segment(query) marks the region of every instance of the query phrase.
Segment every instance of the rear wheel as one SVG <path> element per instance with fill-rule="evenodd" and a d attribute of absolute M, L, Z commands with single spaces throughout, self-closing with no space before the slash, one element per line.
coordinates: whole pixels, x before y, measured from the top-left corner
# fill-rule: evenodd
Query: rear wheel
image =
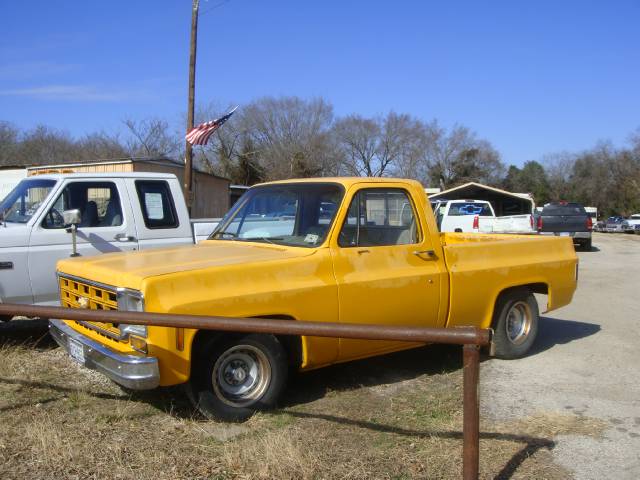
<path fill-rule="evenodd" d="M 190 384 L 190 397 L 198 409 L 208 418 L 225 421 L 242 421 L 250 417 L 255 411 L 274 407 L 286 383 L 288 368 L 285 351 L 278 339 L 271 335 L 252 334 L 243 336 L 225 337 L 211 341 L 197 354 Z"/>
<path fill-rule="evenodd" d="M 8 315 L 0 315 L 0 322 L 7 322 L 11 320 L 12 320 L 13 317 Z"/>
<path fill-rule="evenodd" d="M 539 313 L 537 302 L 532 293 L 527 288 L 510 290 L 501 295 L 496 303 L 493 322 L 494 332 L 495 353 L 498 358 L 509 359 L 519 358 L 525 355 L 534 342 L 538 331 Z"/>
<path fill-rule="evenodd" d="M 591 251 L 592 249 L 592 239 L 587 239 L 582 245 L 583 250 L 586 251 Z"/>

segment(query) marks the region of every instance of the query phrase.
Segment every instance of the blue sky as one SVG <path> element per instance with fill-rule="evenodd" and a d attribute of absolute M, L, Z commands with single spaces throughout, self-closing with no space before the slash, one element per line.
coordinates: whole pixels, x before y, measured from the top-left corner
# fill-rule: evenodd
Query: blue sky
<path fill-rule="evenodd" d="M 436 118 L 449 127 L 458 121 L 493 143 L 506 162 L 518 165 L 549 153 L 587 149 L 603 138 L 621 146 L 640 122 L 640 1 L 437 2 L 417 1 L 313 1 L 202 0 L 199 28 L 196 102 L 225 106 L 269 95 L 323 96 L 334 105 L 336 115 L 355 113 L 374 116 L 392 110 L 409 113 L 427 120 Z M 124 118 L 162 117 L 179 126 L 186 109 L 190 0 L 22 2 L 4 0 L 0 5 L 0 118 L 26 130 L 41 122 L 79 136 L 102 129 L 111 134 L 121 130 Z"/>

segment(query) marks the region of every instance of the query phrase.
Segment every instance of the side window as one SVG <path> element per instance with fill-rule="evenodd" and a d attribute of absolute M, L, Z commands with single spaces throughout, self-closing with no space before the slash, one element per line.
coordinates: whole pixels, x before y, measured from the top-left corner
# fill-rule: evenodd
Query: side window
<path fill-rule="evenodd" d="M 338 244 L 342 247 L 367 246 L 387 246 L 413 244 L 418 243 L 418 230 L 412 205 L 407 193 L 400 189 L 366 189 L 358 192 L 352 201 L 338 239 Z"/>
<path fill-rule="evenodd" d="M 166 181 L 138 180 L 135 183 L 144 221 L 147 228 L 151 229 L 168 228 L 177 228 L 179 223 L 169 185 Z"/>
<path fill-rule="evenodd" d="M 76 209 L 80 210 L 82 218 L 79 227 L 101 227 L 120 226 L 123 222 L 121 203 L 116 185 L 112 182 L 74 182 L 68 184 L 45 215 L 41 225 L 44 229 L 60 229 L 65 227 L 62 214 L 66 210 Z"/>

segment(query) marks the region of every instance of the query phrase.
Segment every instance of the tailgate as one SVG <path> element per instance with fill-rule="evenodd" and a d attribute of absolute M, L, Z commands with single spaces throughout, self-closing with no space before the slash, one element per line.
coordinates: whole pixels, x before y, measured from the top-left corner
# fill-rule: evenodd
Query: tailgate
<path fill-rule="evenodd" d="M 587 216 L 581 215 L 577 215 L 573 216 L 569 215 L 543 215 L 542 218 L 543 226 L 541 232 L 586 232 L 590 231 L 587 225 Z"/>

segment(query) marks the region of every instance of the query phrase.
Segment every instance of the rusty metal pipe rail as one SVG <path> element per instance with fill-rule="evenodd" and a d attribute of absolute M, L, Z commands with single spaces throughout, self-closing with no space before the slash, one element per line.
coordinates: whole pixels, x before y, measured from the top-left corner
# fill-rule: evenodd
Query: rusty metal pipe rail
<path fill-rule="evenodd" d="M 21 315 L 31 317 L 53 318 L 85 321 L 183 328 L 203 329 L 234 332 L 242 332 L 329 337 L 433 343 L 487 345 L 490 340 L 490 331 L 472 327 L 461 327 L 449 329 L 338 323 L 256 318 L 245 318 L 137 312 L 125 312 L 113 310 L 96 310 L 56 307 L 7 304 L 0 303 L 0 315 Z"/>
<path fill-rule="evenodd" d="M 424 343 L 458 344 L 463 346 L 463 395 L 464 399 L 463 420 L 463 476 L 465 480 L 477 479 L 479 472 L 479 347 L 489 345 L 491 338 L 491 330 L 474 327 L 442 328 L 430 328 L 318 322 L 274 319 L 247 318 L 170 314 L 143 312 L 124 312 L 112 310 L 95 310 L 0 303 L 0 315 L 52 318 L 84 321 L 214 330 L 219 331 L 350 338 L 354 339 L 387 340 Z"/>

